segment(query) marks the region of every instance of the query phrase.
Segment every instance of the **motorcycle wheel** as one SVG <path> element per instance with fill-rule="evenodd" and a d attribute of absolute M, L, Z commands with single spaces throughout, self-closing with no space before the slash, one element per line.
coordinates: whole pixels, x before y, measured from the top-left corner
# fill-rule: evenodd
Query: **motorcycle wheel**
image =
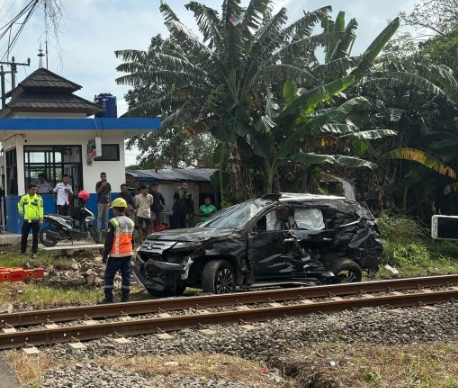
<path fill-rule="evenodd" d="M 44 246 L 48 247 L 52 247 L 56 245 L 58 241 L 59 240 L 51 239 L 47 232 L 51 229 L 56 229 L 49 226 L 45 226 L 40 229 L 39 236 L 40 241 Z"/>
<path fill-rule="evenodd" d="M 92 238 L 96 243 L 100 243 L 100 238 L 99 233 L 97 229 L 94 225 L 90 225 L 89 227 L 89 231 L 90 235 Z"/>

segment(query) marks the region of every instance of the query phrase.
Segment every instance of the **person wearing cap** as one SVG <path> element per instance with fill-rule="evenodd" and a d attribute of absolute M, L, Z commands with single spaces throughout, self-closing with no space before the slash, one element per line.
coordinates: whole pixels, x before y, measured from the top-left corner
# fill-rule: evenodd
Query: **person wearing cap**
<path fill-rule="evenodd" d="M 126 303 L 129 299 L 130 291 L 131 265 L 131 259 L 133 254 L 134 244 L 133 236 L 134 228 L 134 222 L 128 217 L 124 213 L 128 205 L 126 201 L 122 198 L 116 198 L 111 204 L 110 208 L 113 209 L 114 217 L 109 220 L 102 258 L 106 266 L 104 278 L 104 299 L 99 301 L 98 304 L 113 303 L 113 287 L 115 274 L 119 269 L 121 272 L 121 301 Z"/>

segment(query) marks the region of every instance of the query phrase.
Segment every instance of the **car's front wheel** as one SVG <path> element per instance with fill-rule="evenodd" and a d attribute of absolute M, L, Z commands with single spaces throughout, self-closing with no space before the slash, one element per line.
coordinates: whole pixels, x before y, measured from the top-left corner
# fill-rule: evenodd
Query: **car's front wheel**
<path fill-rule="evenodd" d="M 354 261 L 349 259 L 340 259 L 333 262 L 329 265 L 327 269 L 333 272 L 337 279 L 339 283 L 343 283 L 360 282 L 362 279 L 362 270 L 360 266 Z"/>
<path fill-rule="evenodd" d="M 225 294 L 234 292 L 236 288 L 236 281 L 235 272 L 230 263 L 225 260 L 215 260 L 207 263 L 204 268 L 202 275 L 202 285 L 203 291 L 215 294 Z"/>

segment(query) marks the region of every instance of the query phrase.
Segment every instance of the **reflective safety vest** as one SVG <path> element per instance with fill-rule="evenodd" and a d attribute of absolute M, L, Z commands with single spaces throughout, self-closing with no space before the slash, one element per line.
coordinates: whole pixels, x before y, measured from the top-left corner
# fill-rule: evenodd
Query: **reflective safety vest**
<path fill-rule="evenodd" d="M 120 215 L 110 220 L 111 223 L 114 227 L 114 237 L 110 253 L 110 257 L 116 257 L 133 256 L 133 250 L 132 241 L 134 229 L 134 223 L 131 219 L 124 215 Z"/>
<path fill-rule="evenodd" d="M 44 216 L 43 203 L 41 195 L 36 194 L 32 196 L 28 194 L 23 195 L 18 203 L 18 212 L 23 216 L 25 221 L 34 221 L 43 220 Z"/>

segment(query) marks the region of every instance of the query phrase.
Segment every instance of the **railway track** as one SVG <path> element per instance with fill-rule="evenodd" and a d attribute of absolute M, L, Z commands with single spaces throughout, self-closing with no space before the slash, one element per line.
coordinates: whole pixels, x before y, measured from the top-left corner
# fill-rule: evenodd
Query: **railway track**
<path fill-rule="evenodd" d="M 264 321 L 313 313 L 331 313 L 348 309 L 386 305 L 393 307 L 401 307 L 436 304 L 458 299 L 458 275 L 441 276 L 379 281 L 324 286 L 245 292 L 223 295 L 212 295 L 150 300 L 145 301 L 21 312 L 0 316 L 0 349 L 8 349 L 96 339 L 110 335 L 127 336 L 175 331 L 187 328 L 200 328 L 216 324 L 243 323 Z"/>

